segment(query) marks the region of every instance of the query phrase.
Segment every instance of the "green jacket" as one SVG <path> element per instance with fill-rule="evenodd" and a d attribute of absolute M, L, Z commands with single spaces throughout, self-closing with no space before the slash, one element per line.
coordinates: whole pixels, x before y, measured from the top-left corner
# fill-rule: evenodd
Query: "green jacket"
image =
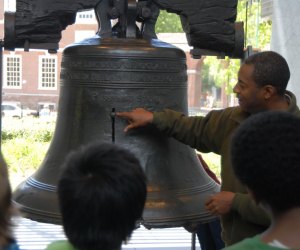
<path fill-rule="evenodd" d="M 76 250 L 69 241 L 65 240 L 58 240 L 60 241 L 55 241 L 51 243 L 47 246 L 45 250 Z"/>
<path fill-rule="evenodd" d="M 263 250 L 283 250 L 288 248 L 284 248 L 272 246 L 261 241 L 260 236 L 261 235 L 258 235 L 252 238 L 248 238 L 240 242 L 229 247 L 224 248 L 224 250 L 258 250 L 256 249 Z"/>
<path fill-rule="evenodd" d="M 232 134 L 240 124 L 250 116 L 250 114 L 242 111 L 239 107 L 232 107 L 224 109 L 211 111 L 204 117 L 187 117 L 181 113 L 167 109 L 161 112 L 154 112 L 153 123 L 160 131 L 196 149 L 201 152 L 212 152 L 221 155 L 221 180 L 222 178 L 221 190 L 226 191 L 230 191 L 236 193 L 232 207 L 231 212 L 221 217 L 222 227 L 223 230 L 222 235 L 226 245 L 230 245 L 239 241 L 245 238 L 253 236 L 265 230 L 270 222 L 269 218 L 265 212 L 259 207 L 255 203 L 249 196 L 245 187 L 235 178 L 231 164 L 229 151 Z M 300 116 L 300 112 L 296 102 L 296 98 L 292 93 L 287 91 L 290 101 L 288 112 L 296 114 Z"/>

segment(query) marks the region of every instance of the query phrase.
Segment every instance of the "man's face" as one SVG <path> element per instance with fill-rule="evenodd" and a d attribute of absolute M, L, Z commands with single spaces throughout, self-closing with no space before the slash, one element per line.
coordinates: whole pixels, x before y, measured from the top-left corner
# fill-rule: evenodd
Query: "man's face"
<path fill-rule="evenodd" d="M 261 87 L 257 86 L 257 85 L 253 79 L 252 74 L 254 69 L 254 65 L 243 64 L 240 68 L 239 72 L 238 73 L 238 81 L 233 90 L 237 97 L 239 102 L 239 105 L 241 108 L 243 110 L 250 113 L 256 113 L 265 109 L 265 101 L 264 96 L 265 90 L 264 92 L 264 87 Z"/>

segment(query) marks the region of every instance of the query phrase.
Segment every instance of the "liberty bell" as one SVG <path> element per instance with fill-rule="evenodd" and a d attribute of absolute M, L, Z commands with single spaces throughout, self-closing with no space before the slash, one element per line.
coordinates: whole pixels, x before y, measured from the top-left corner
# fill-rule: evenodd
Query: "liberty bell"
<path fill-rule="evenodd" d="M 187 99 L 187 70 L 185 53 L 178 48 L 157 39 L 154 30 L 154 24 L 159 12 L 158 8 L 146 6 L 149 1 L 142 1 L 128 0 L 124 6 L 115 6 L 118 14 L 118 21 L 112 28 L 107 19 L 107 15 L 102 16 L 107 0 L 100 3 L 99 18 L 101 28 L 97 35 L 88 39 L 70 45 L 64 50 L 61 68 L 61 84 L 57 121 L 54 135 L 47 153 L 39 169 L 30 177 L 18 186 L 13 195 L 14 202 L 18 204 L 25 216 L 31 219 L 43 222 L 60 224 L 61 220 L 56 193 L 56 186 L 59 176 L 60 168 L 67 154 L 80 146 L 96 140 L 115 143 L 132 151 L 139 159 L 148 179 L 148 194 L 142 224 L 147 228 L 159 228 L 187 226 L 194 223 L 211 221 L 215 217 L 205 210 L 204 204 L 208 196 L 219 191 L 219 186 L 204 172 L 195 152 L 192 148 L 162 134 L 155 127 L 149 126 L 123 133 L 126 121 L 114 117 L 114 112 L 131 110 L 137 107 L 143 107 L 156 112 L 167 107 L 188 114 Z M 143 21 L 141 27 L 137 27 L 136 22 L 137 18 Z M 139 10 L 147 7 L 149 12 Z M 147 19 L 150 11 L 151 17 Z"/>

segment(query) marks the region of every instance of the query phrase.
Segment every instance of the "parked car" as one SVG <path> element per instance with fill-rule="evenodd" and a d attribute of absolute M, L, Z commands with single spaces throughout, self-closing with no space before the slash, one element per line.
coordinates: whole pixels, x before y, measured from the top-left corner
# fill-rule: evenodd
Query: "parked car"
<path fill-rule="evenodd" d="M 33 116 L 37 116 L 37 112 L 38 111 L 27 108 L 22 109 L 17 103 L 3 102 L 1 106 L 1 111 L 2 117 L 14 117 L 19 118 L 32 115 Z"/>
<path fill-rule="evenodd" d="M 34 110 L 24 106 L 22 106 L 23 117 L 24 116 L 35 116 L 35 117 L 39 116 L 39 114 L 37 110 Z"/>

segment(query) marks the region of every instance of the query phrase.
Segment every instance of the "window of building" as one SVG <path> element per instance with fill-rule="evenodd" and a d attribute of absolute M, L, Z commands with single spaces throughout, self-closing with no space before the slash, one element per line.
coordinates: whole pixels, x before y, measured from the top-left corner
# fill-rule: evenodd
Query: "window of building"
<path fill-rule="evenodd" d="M 40 56 L 39 59 L 39 89 L 51 89 L 55 90 L 57 87 L 57 56 Z"/>
<path fill-rule="evenodd" d="M 21 89 L 22 75 L 22 64 L 21 66 L 22 60 L 20 59 L 22 59 L 20 55 L 5 55 L 4 58 L 4 87 L 7 88 L 12 88 Z"/>
<path fill-rule="evenodd" d="M 92 13 L 82 12 L 80 13 L 79 11 L 78 15 L 78 19 L 92 19 L 93 18 L 93 14 Z"/>
<path fill-rule="evenodd" d="M 76 23 L 79 24 L 90 24 L 97 23 L 97 21 L 94 10 L 88 10 L 90 11 L 86 11 L 78 12 L 76 16 Z"/>

